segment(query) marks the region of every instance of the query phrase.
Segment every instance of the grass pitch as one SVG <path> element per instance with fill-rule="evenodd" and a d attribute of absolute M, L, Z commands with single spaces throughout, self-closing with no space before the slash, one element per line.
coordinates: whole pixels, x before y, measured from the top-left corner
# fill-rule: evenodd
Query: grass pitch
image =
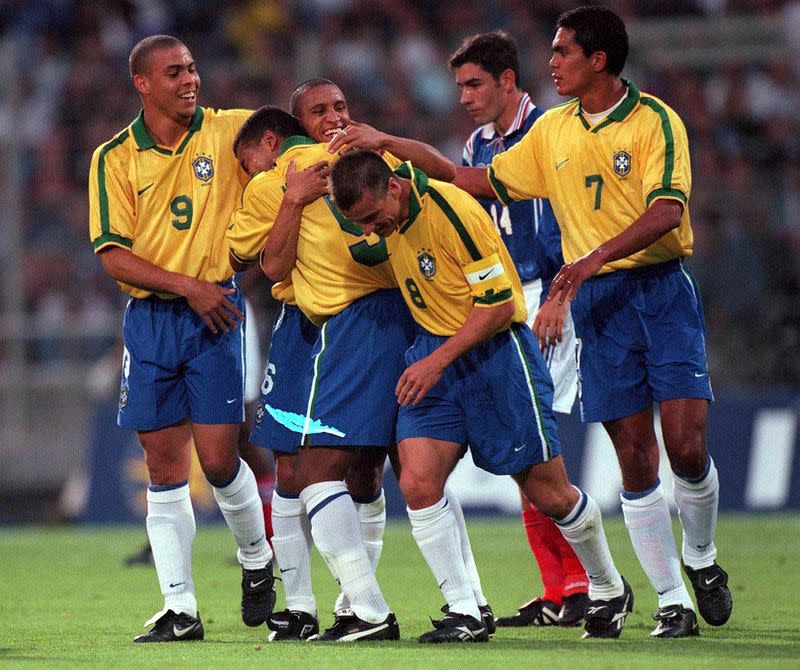
<path fill-rule="evenodd" d="M 606 528 L 614 557 L 635 591 L 635 608 L 619 641 L 580 641 L 581 629 L 543 628 L 500 629 L 489 645 L 420 646 L 415 638 L 429 628 L 428 616 L 438 617 L 442 599 L 404 521 L 389 523 L 378 576 L 388 601 L 398 616 L 402 638 L 400 642 L 347 645 L 266 642 L 267 628 L 247 629 L 239 619 L 240 569 L 229 562 L 235 551 L 232 538 L 223 526 L 200 526 L 195 544 L 194 571 L 206 641 L 135 646 L 130 640 L 162 603 L 153 567 L 123 568 L 124 557 L 144 544 L 144 526 L 133 528 L 33 528 L 0 530 L 0 668 L 216 668 L 287 670 L 291 668 L 337 669 L 428 668 L 600 669 L 605 668 L 800 668 L 800 613 L 797 596 L 800 517 L 784 516 L 722 516 L 717 536 L 721 564 L 729 571 L 736 606 L 730 622 L 720 629 L 701 624 L 701 637 L 682 640 L 649 639 L 656 598 L 634 556 L 621 517 L 606 518 Z M 484 587 L 496 614 L 507 614 L 542 590 L 519 521 L 471 519 L 469 528 Z M 329 626 L 337 587 L 316 555 L 313 572 L 323 628 Z M 284 607 L 279 583 L 278 609 Z"/>

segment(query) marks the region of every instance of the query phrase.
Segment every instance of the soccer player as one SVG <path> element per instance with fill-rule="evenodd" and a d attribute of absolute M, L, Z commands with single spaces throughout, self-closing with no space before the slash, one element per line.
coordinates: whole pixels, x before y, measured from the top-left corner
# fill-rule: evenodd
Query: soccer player
<path fill-rule="evenodd" d="M 124 352 L 118 419 L 120 427 L 136 430 L 145 453 L 149 475 L 147 529 L 165 606 L 146 625 L 155 624 L 150 631 L 135 638 L 136 643 L 203 639 L 204 629 L 198 612 L 190 556 L 196 527 L 187 483 L 190 459 L 189 441 L 193 437 L 200 463 L 238 546 L 238 558 L 242 566 L 242 618 L 248 626 L 264 623 L 275 605 L 271 550 L 265 537 L 262 507 L 252 470 L 237 456 L 237 438 L 243 416 L 243 298 L 234 282 L 225 242 L 225 228 L 237 204 L 245 177 L 230 150 L 234 135 L 247 116 L 247 111 L 218 111 L 197 106 L 200 79 L 190 50 L 174 36 L 156 35 L 141 40 L 130 53 L 130 73 L 144 109 L 129 126 L 94 152 L 89 175 L 90 238 L 105 270 L 130 296 L 123 324 Z"/>
<path fill-rule="evenodd" d="M 520 88 L 517 47 L 512 38 L 505 32 L 495 31 L 468 37 L 449 59 L 460 93 L 460 103 L 479 126 L 466 141 L 462 162 L 464 166 L 483 167 L 490 164 L 493 156 L 518 143 L 543 112 L 534 105 L 529 95 Z M 521 491 L 523 521 L 530 547 L 538 564 L 544 588 L 543 594 L 520 607 L 514 615 L 498 618 L 497 626 L 555 625 L 574 626 L 582 621 L 587 600 L 588 580 L 582 565 L 554 522 L 538 510 Z M 549 202 L 544 199 L 533 199 L 505 204 L 494 198 L 479 201 L 492 218 L 509 252 L 521 280 L 530 326 L 549 288 L 550 282 L 563 263 L 559 229 Z M 568 414 L 572 411 L 577 391 L 574 330 L 567 310 L 562 343 L 546 348 L 545 359 L 554 384 L 553 410 Z"/>
<path fill-rule="evenodd" d="M 705 329 L 698 287 L 682 259 L 693 252 L 688 204 L 691 184 L 688 143 L 685 128 L 675 112 L 654 96 L 640 92 L 632 82 L 620 77 L 629 50 L 624 22 L 608 9 L 583 6 L 559 16 L 550 65 L 558 93 L 575 98 L 545 113 L 518 145 L 494 158 L 488 171 L 462 168 L 456 181 L 474 194 L 498 196 L 504 202 L 549 195 L 561 229 L 566 264 L 556 276 L 533 328 L 544 344 L 562 336 L 561 303 L 570 300 L 579 346 L 582 420 L 603 422 L 617 453 L 623 479 L 622 509 L 636 554 L 658 596 L 654 637 L 682 637 L 699 633 L 693 603 L 683 582 L 668 509 L 658 475 L 659 456 L 654 426 L 653 404 L 658 402 L 665 447 L 674 476 L 674 493 L 683 529 L 682 559 L 702 616 L 711 625 L 723 625 L 731 614 L 732 600 L 725 571 L 717 564 L 714 540 L 719 492 L 718 474 L 704 444 L 708 406 L 712 397 L 705 350 Z"/>
<path fill-rule="evenodd" d="M 511 474 L 539 510 L 555 519 L 591 575 L 591 606 L 587 611 L 585 637 L 618 637 L 632 605 L 632 591 L 616 569 L 607 547 L 599 507 L 588 495 L 569 484 L 561 457 L 552 406 L 553 386 L 533 334 L 524 323 L 527 315 L 519 277 L 491 219 L 475 200 L 453 185 L 432 179 L 406 162 L 393 171 L 375 152 L 357 151 L 343 155 L 332 169 L 332 191 L 338 207 L 367 234 L 376 233 L 385 241 L 392 267 L 404 297 L 420 329 L 406 356 L 407 367 L 396 383 L 396 397 L 401 406 L 397 424 L 398 456 L 401 464 L 400 485 L 406 499 L 413 534 L 447 602 L 447 614 L 419 639 L 420 643 L 489 641 L 458 547 L 458 531 L 443 486 L 468 444 L 476 465 L 495 474 Z M 367 349 L 378 343 L 367 341 Z"/>

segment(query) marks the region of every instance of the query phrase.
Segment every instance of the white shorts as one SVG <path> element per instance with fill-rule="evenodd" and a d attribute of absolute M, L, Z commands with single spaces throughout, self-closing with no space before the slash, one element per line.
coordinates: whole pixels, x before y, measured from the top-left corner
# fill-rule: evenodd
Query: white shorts
<path fill-rule="evenodd" d="M 553 346 L 549 346 L 543 355 L 554 384 L 553 409 L 557 412 L 567 414 L 571 413 L 577 393 L 577 345 L 571 313 L 568 309 L 564 326 L 562 341 Z M 528 326 L 531 327 L 539 308 L 542 290 L 542 279 L 536 279 L 523 285 L 523 291 L 528 312 Z"/>
<path fill-rule="evenodd" d="M 255 402 L 259 397 L 261 381 L 263 370 L 256 313 L 250 301 L 246 299 L 245 340 L 245 403 Z"/>

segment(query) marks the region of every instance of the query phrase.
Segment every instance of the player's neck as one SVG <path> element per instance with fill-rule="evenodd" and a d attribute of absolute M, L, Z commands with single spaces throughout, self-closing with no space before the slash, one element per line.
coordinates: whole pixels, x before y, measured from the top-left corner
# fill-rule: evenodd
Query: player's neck
<path fill-rule="evenodd" d="M 615 76 L 599 77 L 587 92 L 580 96 L 581 108 L 586 112 L 590 114 L 596 114 L 604 111 L 612 107 L 622 99 L 625 95 L 626 87 L 619 77 Z"/>
<path fill-rule="evenodd" d="M 155 142 L 160 146 L 171 148 L 177 145 L 186 132 L 191 122 L 191 118 L 177 120 L 146 106 L 144 112 L 144 122 L 148 132 Z"/>
<path fill-rule="evenodd" d="M 496 131 L 499 136 L 504 136 L 512 124 L 517 115 L 520 102 L 525 94 L 522 90 L 517 90 L 514 95 L 510 98 L 508 103 L 499 117 L 494 122 L 494 126 Z"/>

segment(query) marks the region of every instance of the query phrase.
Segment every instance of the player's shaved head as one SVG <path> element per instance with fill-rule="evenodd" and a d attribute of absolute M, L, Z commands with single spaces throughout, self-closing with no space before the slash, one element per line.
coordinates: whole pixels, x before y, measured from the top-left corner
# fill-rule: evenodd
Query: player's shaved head
<path fill-rule="evenodd" d="M 299 111 L 300 105 L 305 94 L 309 91 L 320 86 L 331 86 L 339 89 L 338 85 L 330 80 L 322 78 L 312 78 L 301 83 L 296 87 L 290 96 L 289 104 L 291 113 L 296 116 Z"/>
<path fill-rule="evenodd" d="M 131 78 L 138 74 L 149 74 L 151 55 L 157 51 L 178 46 L 183 47 L 188 49 L 184 43 L 179 39 L 169 35 L 153 35 L 143 39 L 134 46 L 129 57 L 129 69 Z"/>
<path fill-rule="evenodd" d="M 334 164 L 331 174 L 331 184 L 333 196 L 338 207 L 343 210 L 350 210 L 361 198 L 364 191 L 369 191 L 377 199 L 384 197 L 387 191 L 389 179 L 393 176 L 392 170 L 380 155 L 372 151 L 366 150 L 359 150 L 346 153 Z"/>

